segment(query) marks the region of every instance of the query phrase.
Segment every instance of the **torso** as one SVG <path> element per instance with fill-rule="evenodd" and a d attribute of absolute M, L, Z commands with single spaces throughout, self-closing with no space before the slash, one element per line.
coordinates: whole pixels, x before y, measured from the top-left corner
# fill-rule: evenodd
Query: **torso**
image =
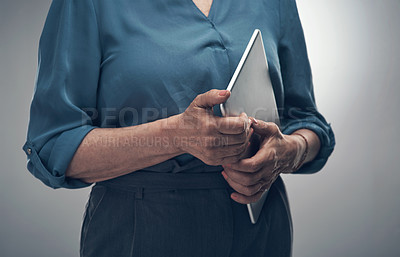
<path fill-rule="evenodd" d="M 94 4 L 99 17 L 99 25 L 102 49 L 102 58 L 100 78 L 97 94 L 97 108 L 100 114 L 94 124 L 100 127 L 118 127 L 133 126 L 178 114 L 184 111 L 197 95 L 212 89 L 226 89 L 253 31 L 257 28 L 261 30 L 267 55 L 271 78 L 279 107 L 283 102 L 282 81 L 280 75 L 280 66 L 277 49 L 279 34 L 279 0 L 236 1 L 232 0 L 165 0 L 139 1 L 123 0 L 109 1 L 95 0 Z M 218 106 L 214 109 L 218 112 Z"/>

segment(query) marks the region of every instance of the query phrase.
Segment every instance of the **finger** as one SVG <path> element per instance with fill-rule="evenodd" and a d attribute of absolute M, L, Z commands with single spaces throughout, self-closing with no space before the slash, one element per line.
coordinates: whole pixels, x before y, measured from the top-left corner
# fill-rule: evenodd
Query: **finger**
<path fill-rule="evenodd" d="M 235 163 L 230 164 L 228 167 L 235 170 L 243 172 L 252 173 L 256 172 L 262 169 L 267 164 L 269 160 L 267 152 L 265 149 L 260 149 L 255 155 L 249 158 L 243 159 Z"/>
<path fill-rule="evenodd" d="M 240 160 L 241 156 L 242 155 L 234 155 L 236 156 L 231 156 L 223 157 L 222 160 L 219 165 L 227 165 L 227 164 L 236 162 Z"/>
<path fill-rule="evenodd" d="M 246 132 L 248 133 L 249 130 L 251 125 L 251 122 L 245 113 L 243 113 L 238 117 L 218 117 L 217 120 L 217 128 L 220 133 L 227 134 L 240 134 Z"/>
<path fill-rule="evenodd" d="M 252 128 L 250 128 L 249 133 L 248 132 L 247 136 L 245 140 L 246 145 L 247 143 L 247 148 L 251 147 L 252 137 L 254 133 L 254 129 Z M 249 157 L 250 156 L 243 156 L 243 158 L 241 158 L 241 159 Z"/>
<path fill-rule="evenodd" d="M 252 126 L 255 132 L 256 133 L 265 137 L 270 137 L 277 134 L 280 134 L 280 130 L 278 126 L 275 123 L 271 122 L 265 122 L 261 120 L 256 120 L 256 119 L 251 117 L 250 120 L 252 120 Z"/>
<path fill-rule="evenodd" d="M 275 164 L 276 156 L 276 151 L 272 149 L 261 148 L 255 155 L 249 158 L 243 159 L 235 163 L 229 164 L 229 168 L 240 171 L 253 173 L 258 171 L 262 168 L 264 167 L 268 167 Z"/>
<path fill-rule="evenodd" d="M 247 135 L 244 133 L 240 134 L 234 135 L 228 135 L 220 134 L 214 138 L 214 140 L 220 142 L 220 145 L 215 145 L 218 146 L 230 145 L 243 144 L 248 143 L 248 135 Z"/>
<path fill-rule="evenodd" d="M 237 192 L 246 196 L 251 196 L 256 194 L 261 190 L 264 185 L 260 182 L 254 185 L 250 186 L 244 186 L 234 181 L 227 176 L 225 172 L 222 172 L 222 174 L 225 179 L 232 188 Z"/>
<path fill-rule="evenodd" d="M 228 176 L 230 179 L 237 183 L 242 185 L 243 186 L 252 186 L 264 181 L 269 181 L 269 177 L 263 179 L 263 175 L 262 171 L 257 172 L 253 173 L 243 172 L 239 171 L 229 168 L 225 165 L 224 166 L 224 171 Z M 270 174 L 264 174 L 267 176 Z"/>
<path fill-rule="evenodd" d="M 219 90 L 213 89 L 197 96 L 193 101 L 193 105 L 202 108 L 211 108 L 216 105 L 223 103 L 230 97 L 230 91 L 226 90 Z"/>
<path fill-rule="evenodd" d="M 236 192 L 231 194 L 231 198 L 235 201 L 242 204 L 246 204 L 253 203 L 259 200 L 264 192 L 265 191 L 260 191 L 256 194 L 251 196 L 247 196 Z"/>
<path fill-rule="evenodd" d="M 250 147 L 251 137 L 253 136 L 254 132 L 253 128 L 250 128 L 248 132 L 240 134 L 234 135 L 222 135 L 222 138 L 220 135 L 220 139 L 225 145 L 244 144 L 246 145 L 246 147 Z"/>
<path fill-rule="evenodd" d="M 231 145 L 223 146 L 213 150 L 213 154 L 214 154 L 216 158 L 220 158 L 221 159 L 229 157 L 234 157 L 238 158 L 235 160 L 238 161 L 240 156 L 243 154 L 246 149 L 246 145 L 244 144 L 234 144 L 236 145 Z"/>

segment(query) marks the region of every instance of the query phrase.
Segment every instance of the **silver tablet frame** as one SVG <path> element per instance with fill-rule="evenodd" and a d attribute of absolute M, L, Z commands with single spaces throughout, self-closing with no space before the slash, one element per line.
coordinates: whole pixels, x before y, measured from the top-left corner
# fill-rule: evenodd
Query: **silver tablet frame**
<path fill-rule="evenodd" d="M 253 34 L 228 85 L 227 90 L 231 91 L 231 96 L 226 102 L 220 105 L 223 116 L 237 116 L 244 111 L 249 116 L 269 122 L 275 122 L 278 126 L 280 125 L 279 116 L 276 104 L 273 88 L 268 69 L 268 64 L 260 29 L 256 29 Z M 269 191 L 265 191 L 257 202 L 247 204 L 250 220 L 254 225 L 256 223 L 260 214 Z M 256 94 L 252 93 L 256 90 Z"/>

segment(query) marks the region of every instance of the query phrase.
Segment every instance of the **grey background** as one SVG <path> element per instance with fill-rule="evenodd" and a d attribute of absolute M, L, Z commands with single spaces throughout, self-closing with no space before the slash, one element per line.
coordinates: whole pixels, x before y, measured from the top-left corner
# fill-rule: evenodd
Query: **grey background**
<path fill-rule="evenodd" d="M 306 36 L 313 70 L 316 96 L 320 110 L 332 124 L 337 137 L 337 148 L 326 166 L 319 174 L 285 176 L 291 204 L 294 223 L 294 257 L 323 256 L 400 256 L 400 180 L 399 132 L 400 84 L 400 0 L 297 0 Z M 29 174 L 25 167 L 26 159 L 21 147 L 25 140 L 30 100 L 32 95 L 36 71 L 38 41 L 47 11 L 51 0 L 0 0 L 0 111 L 1 119 L 0 132 L 1 138 L 0 151 L 0 255 L 8 257 L 17 256 L 45 257 L 56 256 L 78 256 L 80 225 L 89 190 L 54 190 L 47 188 Z"/>

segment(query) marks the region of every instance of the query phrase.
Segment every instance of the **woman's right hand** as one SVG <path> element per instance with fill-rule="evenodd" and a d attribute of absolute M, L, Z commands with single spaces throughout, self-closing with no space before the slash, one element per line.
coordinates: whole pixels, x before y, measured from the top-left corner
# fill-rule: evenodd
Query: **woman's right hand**
<path fill-rule="evenodd" d="M 211 90 L 203 94 L 198 95 L 189 106 L 184 113 L 180 114 L 177 132 L 174 138 L 174 144 L 183 151 L 192 155 L 198 158 L 208 165 L 221 165 L 234 163 L 241 159 L 249 144 L 249 140 L 253 131 L 251 127 L 251 121 L 244 112 L 238 117 L 220 117 L 213 115 L 213 106 L 223 103 L 229 98 L 230 92 L 226 90 Z"/>
<path fill-rule="evenodd" d="M 114 178 L 161 163 L 184 153 L 189 153 L 210 165 L 220 165 L 236 163 L 241 157 L 247 147 L 253 128 L 250 128 L 251 123 L 246 115 L 242 114 L 238 117 L 218 117 L 213 115 L 212 106 L 225 102 L 230 97 L 230 92 L 225 90 L 212 90 L 196 97 L 187 109 L 180 114 L 135 126 L 116 128 L 95 128 L 87 134 L 78 148 L 66 171 L 66 177 L 79 179 L 88 183 L 98 182 Z"/>

